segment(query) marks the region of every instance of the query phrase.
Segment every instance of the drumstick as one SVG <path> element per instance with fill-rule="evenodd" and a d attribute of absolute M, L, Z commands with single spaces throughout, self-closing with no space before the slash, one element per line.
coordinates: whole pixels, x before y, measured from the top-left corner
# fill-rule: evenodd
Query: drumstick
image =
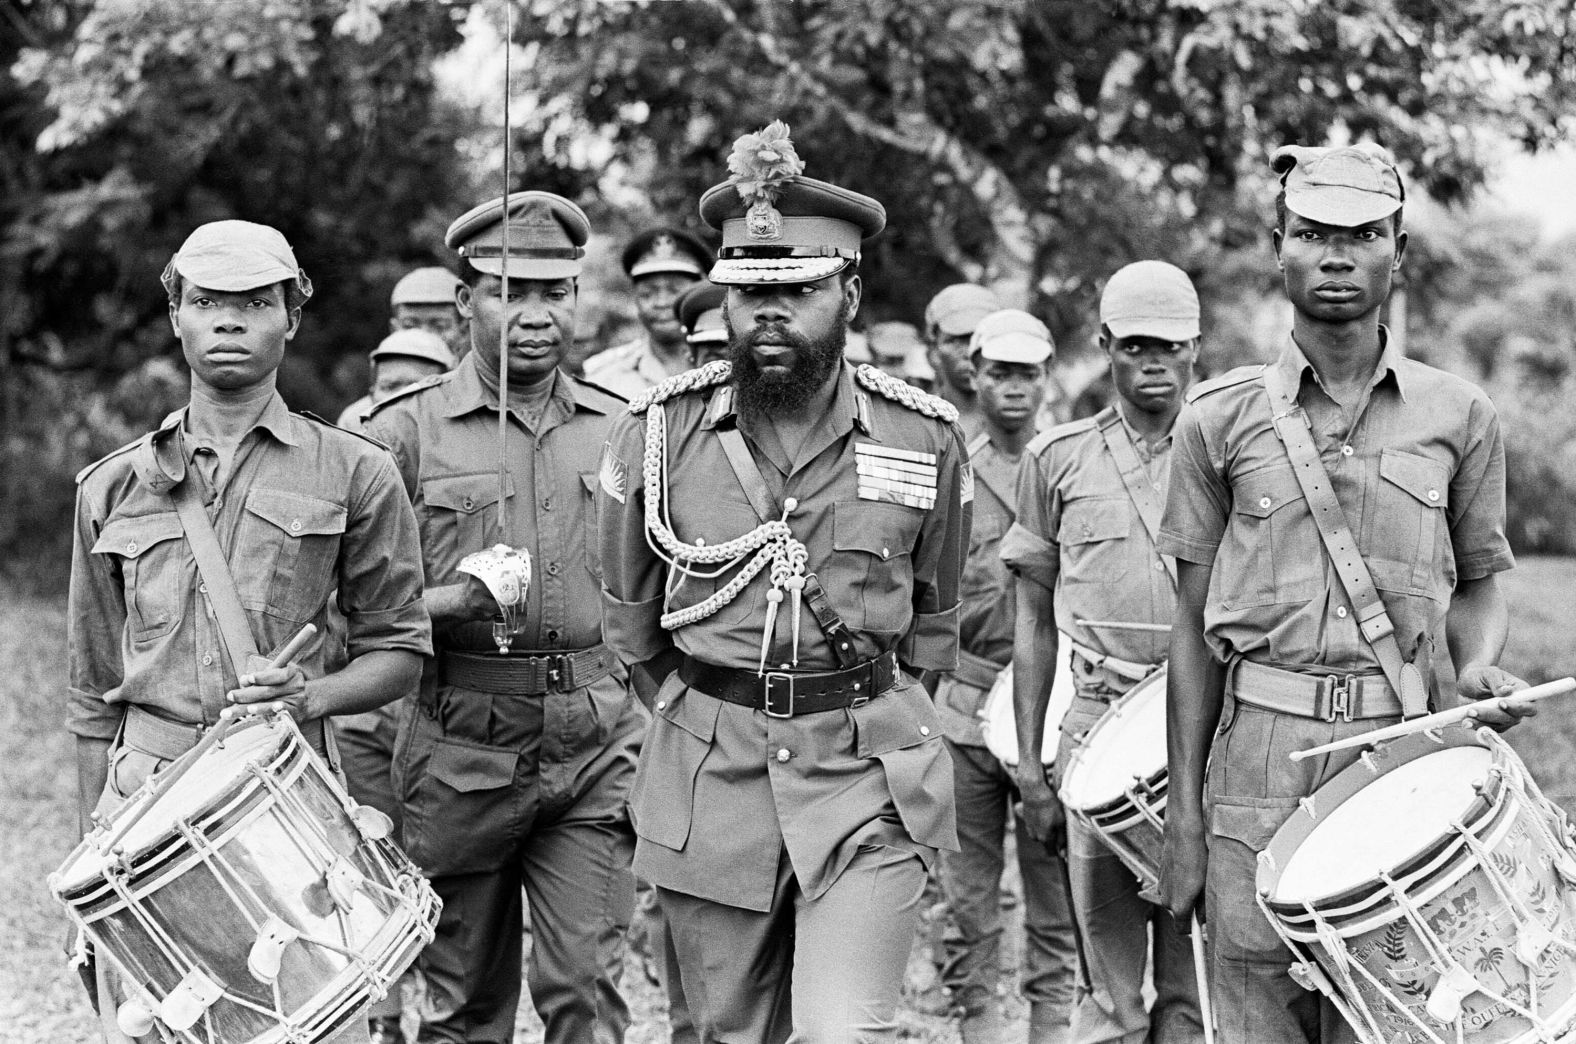
<path fill-rule="evenodd" d="M 1075 623 L 1081 626 L 1094 629 L 1143 631 L 1161 633 L 1169 633 L 1171 629 L 1170 625 L 1146 623 L 1076 619 Z"/>
<path fill-rule="evenodd" d="M 1209 982 L 1204 945 L 1203 928 L 1195 911 L 1192 916 L 1192 930 L 1190 936 L 1194 960 L 1196 984 L 1201 1022 L 1203 1027 L 1205 1044 L 1214 1044 L 1215 1030 L 1213 1009 L 1209 988 Z"/>
<path fill-rule="evenodd" d="M 316 626 L 311 623 L 307 623 L 281 648 L 269 662 L 268 667 L 273 668 L 280 668 L 288 665 L 302 652 L 309 641 L 317 632 Z"/>
<path fill-rule="evenodd" d="M 1528 705 L 1538 700 L 1576 690 L 1576 678 L 1567 677 L 1520 690 L 1508 696 L 1474 702 L 1310 748 L 1289 753 L 1289 757 L 1295 761 L 1336 750 L 1371 744 L 1446 725 L 1469 718 L 1477 717 L 1484 708 L 1504 710 Z"/>

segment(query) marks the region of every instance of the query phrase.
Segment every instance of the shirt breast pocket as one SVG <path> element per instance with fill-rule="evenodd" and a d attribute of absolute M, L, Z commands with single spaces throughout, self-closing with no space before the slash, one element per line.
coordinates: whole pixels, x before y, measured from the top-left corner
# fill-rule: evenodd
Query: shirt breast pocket
<path fill-rule="evenodd" d="M 876 635 L 897 635 L 907 627 L 912 615 L 913 566 L 911 552 L 917 539 L 924 511 L 902 505 L 867 501 L 838 501 L 834 506 L 833 544 L 835 553 L 832 576 L 821 575 L 821 582 L 842 619 L 855 631 Z"/>
<path fill-rule="evenodd" d="M 1221 596 L 1226 607 L 1236 609 L 1311 599 L 1321 578 L 1325 556 L 1323 546 L 1290 463 L 1268 466 L 1247 474 L 1233 485 L 1234 515 L 1231 555 L 1223 560 Z"/>
<path fill-rule="evenodd" d="M 1132 512 L 1125 498 L 1098 497 L 1070 500 L 1063 509 L 1056 537 L 1062 550 L 1062 570 L 1066 583 L 1108 584 L 1123 581 L 1128 569 L 1123 544 L 1130 534 Z"/>
<path fill-rule="evenodd" d="M 1378 480 L 1373 491 L 1374 509 L 1365 513 L 1363 551 L 1370 562 L 1376 586 L 1385 590 L 1433 597 L 1444 570 L 1436 567 L 1441 560 L 1440 544 L 1448 502 L 1449 472 L 1443 463 L 1424 456 L 1386 448 L 1379 457 Z"/>
<path fill-rule="evenodd" d="M 714 548 L 749 534 L 761 524 L 753 510 L 746 506 L 725 501 L 674 503 L 672 523 L 675 533 L 682 542 L 692 545 L 702 541 L 706 547 Z M 699 575 L 685 576 L 672 588 L 665 604 L 669 612 L 695 606 L 725 588 L 739 573 L 742 566 L 726 569 L 719 565 L 706 563 L 693 567 Z M 727 602 L 703 619 L 713 619 L 716 624 L 737 624 L 754 619 L 757 630 L 764 617 L 756 614 L 758 605 L 764 604 L 764 592 L 769 588 L 770 566 L 758 573 Z M 743 559 L 747 563 L 755 557 L 753 550 Z"/>
<path fill-rule="evenodd" d="M 337 582 L 335 567 L 348 515 L 342 504 L 288 491 L 256 488 L 247 494 L 246 509 L 230 559 L 243 564 L 235 578 L 243 606 L 293 623 L 311 619 L 325 603 Z"/>
<path fill-rule="evenodd" d="M 456 551 L 456 561 L 465 554 L 486 549 L 503 540 L 499 519 L 499 486 L 497 472 L 431 477 L 422 481 L 422 497 L 425 507 L 420 519 L 422 544 L 424 548 L 450 548 Z M 514 496 L 513 476 L 507 478 L 506 496 Z"/>
<path fill-rule="evenodd" d="M 170 634 L 181 622 L 190 582 L 183 553 L 183 529 L 176 513 L 169 512 L 141 516 L 110 518 L 92 547 L 92 553 L 115 556 L 122 575 L 128 629 L 133 642 L 145 642 Z"/>

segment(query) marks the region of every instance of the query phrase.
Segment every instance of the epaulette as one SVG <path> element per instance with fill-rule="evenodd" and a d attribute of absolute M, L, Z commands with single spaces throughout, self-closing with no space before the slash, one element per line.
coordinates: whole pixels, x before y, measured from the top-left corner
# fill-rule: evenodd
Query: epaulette
<path fill-rule="evenodd" d="M 1054 443 L 1081 434 L 1096 430 L 1099 422 L 1095 416 L 1091 416 L 1057 425 L 1038 434 L 1031 440 L 1026 449 L 1029 454 L 1037 456 Z"/>
<path fill-rule="evenodd" d="M 611 389 L 606 387 L 587 377 L 565 373 L 564 375 L 576 384 L 607 396 L 615 401 L 622 408 L 628 401 L 626 397 Z"/>
<path fill-rule="evenodd" d="M 706 389 L 727 381 L 731 375 L 731 364 L 725 360 L 715 360 L 700 367 L 670 377 L 655 386 L 644 391 L 630 400 L 628 408 L 630 413 L 638 415 L 643 413 L 652 406 L 684 393 Z"/>
<path fill-rule="evenodd" d="M 1264 364 L 1252 364 L 1234 368 L 1219 376 L 1199 383 L 1189 390 L 1185 397 L 1185 402 L 1191 403 L 1206 395 L 1253 380 L 1261 376 L 1268 367 Z"/>
<path fill-rule="evenodd" d="M 366 415 L 369 419 L 391 404 L 431 387 L 444 383 L 450 378 L 454 371 L 451 370 L 429 376 L 401 389 L 382 401 L 374 405 Z"/>
<path fill-rule="evenodd" d="M 86 466 L 76 474 L 74 482 L 79 485 L 92 473 L 108 462 L 135 449 L 147 436 L 144 436 L 118 448 Z"/>
<path fill-rule="evenodd" d="M 860 364 L 854 371 L 859 383 L 867 389 L 929 417 L 941 420 L 950 424 L 957 423 L 960 415 L 953 405 L 938 397 L 925 392 L 869 364 Z"/>
<path fill-rule="evenodd" d="M 293 411 L 296 415 L 330 428 L 338 432 L 361 439 L 382 450 L 390 449 L 386 444 L 360 431 L 342 427 L 329 421 L 324 418 L 309 411 Z"/>

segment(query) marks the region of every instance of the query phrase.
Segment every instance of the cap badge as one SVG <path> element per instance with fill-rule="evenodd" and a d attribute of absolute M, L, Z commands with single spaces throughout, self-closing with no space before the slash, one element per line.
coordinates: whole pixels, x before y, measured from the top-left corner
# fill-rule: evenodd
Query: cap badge
<path fill-rule="evenodd" d="M 645 260 L 669 260 L 679 257 L 679 252 L 676 241 L 671 235 L 665 233 L 658 236 L 653 240 Z"/>
<path fill-rule="evenodd" d="M 780 120 L 775 120 L 759 133 L 744 134 L 736 140 L 728 160 L 731 180 L 742 201 L 748 204 L 745 220 L 746 230 L 751 239 L 768 242 L 780 239 L 783 233 L 783 216 L 774 206 L 783 184 L 803 171 L 804 163 L 797 155 L 790 137 L 789 127 Z"/>

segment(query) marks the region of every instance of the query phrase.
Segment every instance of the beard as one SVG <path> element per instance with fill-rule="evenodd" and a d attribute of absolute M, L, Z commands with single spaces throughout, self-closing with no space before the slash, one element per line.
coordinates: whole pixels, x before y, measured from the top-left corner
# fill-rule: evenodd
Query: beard
<path fill-rule="evenodd" d="M 775 326 L 755 326 L 741 333 L 731 330 L 728 353 L 739 406 L 755 414 L 797 410 L 807 404 L 828 379 L 842 359 L 846 341 L 846 307 L 826 334 L 818 338 L 809 338 Z M 787 371 L 762 372 L 751 350 L 753 346 L 764 341 L 787 344 L 794 348 L 794 361 Z"/>

